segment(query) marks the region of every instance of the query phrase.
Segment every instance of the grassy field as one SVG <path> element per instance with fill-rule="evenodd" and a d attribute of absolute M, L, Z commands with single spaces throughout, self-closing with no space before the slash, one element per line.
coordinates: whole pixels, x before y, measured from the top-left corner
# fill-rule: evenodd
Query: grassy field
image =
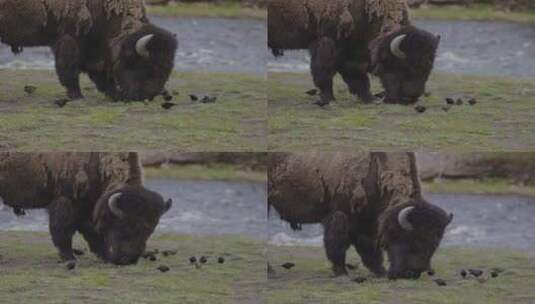
<path fill-rule="evenodd" d="M 535 279 L 535 257 L 526 253 L 509 250 L 440 248 L 434 258 L 433 265 L 436 273 L 433 278 L 424 273 L 419 280 L 402 280 L 392 281 L 375 278 L 360 264 L 360 259 L 352 250 L 347 262 L 357 266 L 356 270 L 350 272 L 350 278 L 346 277 L 330 278 L 331 273 L 322 248 L 316 247 L 277 247 L 269 246 L 268 258 L 276 273 L 268 278 L 268 298 L 266 302 L 271 304 L 310 303 L 365 303 L 400 304 L 404 303 L 419 304 L 465 304 L 529 304 L 535 302 L 535 291 L 532 286 Z M 484 271 L 482 283 L 473 277 L 462 279 L 459 273 L 461 269 L 476 268 Z M 493 267 L 505 270 L 496 278 L 490 278 L 490 271 Z M 290 271 L 279 266 L 287 262 L 292 262 L 296 264 Z M 446 280 L 447 286 L 439 287 L 433 280 L 439 278 Z M 359 284 L 350 279 L 359 276 L 368 280 Z"/>
<path fill-rule="evenodd" d="M 119 267 L 103 263 L 87 251 L 85 243 L 80 240 L 76 240 L 76 248 L 86 249 L 86 255 L 79 257 L 79 262 L 75 270 L 69 272 L 63 264 L 59 264 L 57 254 L 47 233 L 13 232 L 0 232 L 0 270 L 2 303 L 9 304 L 14 303 L 37 304 L 56 303 L 257 303 L 257 293 L 264 287 L 266 281 L 265 260 L 262 256 L 263 244 L 246 238 L 238 237 L 199 237 L 179 235 L 157 235 L 149 241 L 148 250 L 178 250 L 176 255 L 166 257 L 157 254 L 157 261 L 141 260 L 137 265 L 131 266 Z M 208 262 L 198 269 L 189 263 L 189 256 L 208 256 Z M 156 269 L 159 265 L 167 265 L 171 270 L 163 274 Z M 225 264 L 216 263 L 219 256 L 225 259 Z"/>
<path fill-rule="evenodd" d="M 481 4 L 468 7 L 462 6 L 422 6 L 419 8 L 411 10 L 411 15 L 416 19 L 449 20 L 461 20 L 465 21 L 469 20 L 476 21 L 503 21 L 535 24 L 535 11 L 510 11 L 500 10 L 495 7 L 496 6 Z"/>
<path fill-rule="evenodd" d="M 310 97 L 304 93 L 313 87 L 311 77 L 304 73 L 270 73 L 268 79 L 268 146 L 270 150 L 281 150 L 290 151 L 311 149 L 322 150 L 439 150 L 455 149 L 461 151 L 525 150 L 535 147 L 535 138 L 530 130 L 535 129 L 535 122 L 533 118 L 535 114 L 535 79 L 526 79 L 461 75 L 451 75 L 434 73 L 428 84 L 429 97 L 422 97 L 419 103 L 428 107 L 425 113 L 417 113 L 413 106 L 378 104 L 365 105 L 354 100 L 339 77 L 335 78 L 335 91 L 337 101 L 323 108 L 313 104 L 319 97 Z M 447 113 L 443 109 L 446 97 L 456 98 L 461 97 L 466 101 L 462 106 L 453 106 Z M 466 102 L 472 96 L 479 102 L 473 107 Z M 373 92 L 381 91 L 375 78 Z"/>
<path fill-rule="evenodd" d="M 512 195 L 535 196 L 535 186 L 531 185 L 519 185 L 515 184 L 510 180 L 498 178 L 489 178 L 480 180 L 470 179 L 458 179 L 452 180 L 444 179 L 433 181 L 427 181 L 423 183 L 424 188 L 427 192 L 436 193 L 477 194 L 500 195 Z"/>
<path fill-rule="evenodd" d="M 35 151 L 73 150 L 80 151 L 170 150 L 185 151 L 265 151 L 266 120 L 265 81 L 262 76 L 233 74 L 176 72 L 166 87 L 171 92 L 175 91 L 180 94 L 172 100 L 178 105 L 167 111 L 161 107 L 163 100 L 160 96 L 153 102 L 114 103 L 98 92 L 84 75 L 82 82 L 83 92 L 86 96 L 85 100 L 72 102 L 61 108 L 53 103 L 56 99 L 65 97 L 65 93 L 53 71 L 0 70 L 0 150 Z M 207 95 L 219 97 L 214 105 L 191 101 L 188 95 L 192 93 L 202 96 Z M 32 95 L 28 95 L 23 89 L 25 85 L 34 85 L 38 88 Z"/>
<path fill-rule="evenodd" d="M 224 164 L 203 165 L 191 164 L 186 165 L 172 165 L 160 167 L 145 167 L 144 172 L 146 177 L 169 178 L 183 180 L 204 180 L 235 181 L 242 181 L 265 182 L 267 179 L 267 172 L 264 170 L 253 170 L 232 165 Z"/>
<path fill-rule="evenodd" d="M 232 1 L 225 1 L 227 2 L 215 3 L 205 3 L 201 2 L 191 3 L 175 3 L 164 6 L 148 6 L 148 13 L 154 15 L 182 17 L 207 17 L 230 18 L 243 18 L 266 19 L 267 15 L 267 9 L 265 8 L 252 7 L 243 5 Z"/>

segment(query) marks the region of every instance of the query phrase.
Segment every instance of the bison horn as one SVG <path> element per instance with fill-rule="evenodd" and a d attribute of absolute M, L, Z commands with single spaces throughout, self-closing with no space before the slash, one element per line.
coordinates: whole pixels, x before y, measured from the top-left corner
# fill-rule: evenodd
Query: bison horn
<path fill-rule="evenodd" d="M 402 42 L 406 37 L 406 35 L 401 35 L 396 37 L 391 41 L 390 48 L 392 54 L 400 59 L 406 59 L 406 54 L 401 50 L 400 46 Z"/>
<path fill-rule="evenodd" d="M 150 55 L 149 50 L 148 52 L 147 46 L 150 41 L 154 36 L 154 34 L 150 34 L 142 37 L 136 42 L 136 46 L 135 46 L 137 54 L 143 57 L 149 57 Z"/>
<path fill-rule="evenodd" d="M 406 207 L 399 212 L 398 215 L 398 222 L 401 227 L 405 230 L 407 231 L 411 231 L 414 229 L 413 226 L 408 219 L 408 217 L 409 213 L 415 208 L 412 206 L 408 207 Z"/>
<path fill-rule="evenodd" d="M 118 198 L 123 194 L 119 192 L 114 194 L 113 194 L 109 197 L 108 204 L 109 207 L 112 213 L 118 217 L 121 218 L 124 216 L 124 212 L 118 207 Z"/>

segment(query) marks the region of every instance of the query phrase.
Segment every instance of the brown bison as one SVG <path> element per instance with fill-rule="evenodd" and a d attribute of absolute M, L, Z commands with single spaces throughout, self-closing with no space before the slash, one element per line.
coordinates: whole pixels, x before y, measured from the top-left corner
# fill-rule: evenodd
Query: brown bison
<path fill-rule="evenodd" d="M 58 249 L 62 260 L 75 260 L 72 245 L 72 238 L 75 232 L 80 232 L 89 245 L 91 251 L 104 260 L 116 264 L 123 265 L 136 263 L 138 259 L 145 249 L 146 242 L 156 227 L 160 218 L 172 205 L 171 200 L 166 201 L 157 193 L 144 188 L 142 181 L 142 170 L 137 153 L 0 153 L 0 196 L 5 204 L 17 210 L 40 208 L 48 209 L 49 217 L 49 225 L 53 243 Z"/>
<path fill-rule="evenodd" d="M 422 196 L 415 163 L 415 156 L 411 153 L 332 154 L 312 153 L 303 154 L 274 154 L 270 156 L 268 176 L 268 206 L 272 206 L 284 220 L 289 222 L 293 229 L 300 229 L 302 224 L 321 223 L 324 228 L 324 245 L 327 257 L 332 263 L 335 275 L 346 274 L 345 258 L 347 249 L 352 244 L 360 256 L 364 265 L 376 275 L 381 276 L 386 273 L 383 264 L 383 249 L 387 253 L 390 264 L 388 278 L 418 278 L 422 272 L 430 269 L 430 261 L 443 236 L 445 228 L 452 219 L 452 215 L 445 213 L 442 209 L 427 202 Z"/>
<path fill-rule="evenodd" d="M 347 85 L 351 94 L 355 94 L 366 103 L 376 98 L 371 94 L 368 73 L 373 73 L 379 77 L 385 90 L 384 103 L 415 103 L 425 90 L 425 85 L 433 67 L 436 50 L 440 41 L 440 37 L 410 25 L 405 0 L 268 0 L 268 45 L 275 56 L 282 56 L 284 50 L 309 49 L 311 56 L 311 70 L 314 83 L 320 90 L 320 105 L 324 105 L 335 99 L 333 92 L 333 78 L 338 72 Z"/>
<path fill-rule="evenodd" d="M 21 52 L 23 47 L 50 46 L 54 55 L 57 74 L 62 85 L 66 87 L 68 96 L 72 99 L 83 98 L 79 83 L 79 74 L 85 72 L 95 84 L 98 90 L 115 100 L 137 100 L 152 99 L 163 91 L 174 65 L 174 58 L 178 44 L 174 34 L 151 24 L 147 18 L 142 0 L 0 0 L 0 41 L 11 46 L 14 53 Z"/>

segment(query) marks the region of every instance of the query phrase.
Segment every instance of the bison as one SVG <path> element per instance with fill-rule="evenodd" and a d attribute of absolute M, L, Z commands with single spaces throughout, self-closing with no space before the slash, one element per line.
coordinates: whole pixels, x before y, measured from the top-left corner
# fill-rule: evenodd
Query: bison
<path fill-rule="evenodd" d="M 79 83 L 79 73 L 86 73 L 95 84 L 98 90 L 115 100 L 140 100 L 151 99 L 163 92 L 174 65 L 174 59 L 178 44 L 175 35 L 150 23 L 147 17 L 142 0 L 0 0 L 0 41 L 10 46 L 14 53 L 22 52 L 23 47 L 46 46 L 51 47 L 55 58 L 55 68 L 61 84 L 67 89 L 67 95 L 72 99 L 83 98 Z"/>
<path fill-rule="evenodd" d="M 370 83 L 368 72 L 378 76 L 385 90 L 384 103 L 412 104 L 425 92 L 425 85 L 432 70 L 440 37 L 410 25 L 405 0 L 269 0 L 268 5 L 268 46 L 275 56 L 282 56 L 284 50 L 308 49 L 311 55 L 311 72 L 315 86 L 321 91 L 319 105 L 325 105 L 334 100 L 333 87 L 333 78 L 338 72 L 347 85 L 351 94 L 356 95 L 365 103 L 372 102 L 375 98 L 370 91 Z"/>
<path fill-rule="evenodd" d="M 332 154 L 316 153 L 305 153 L 301 154 L 272 154 L 269 159 L 268 180 L 268 208 L 273 207 L 282 219 L 290 223 L 293 229 L 300 229 L 302 224 L 321 223 L 324 229 L 324 245 L 327 257 L 332 264 L 334 275 L 346 274 L 346 252 L 350 245 L 354 246 L 363 263 L 370 271 L 379 276 L 387 274 L 389 278 L 418 278 L 423 271 L 430 270 L 431 258 L 441 242 L 446 226 L 451 222 L 453 215 L 427 202 L 422 195 L 415 162 L 415 156 L 411 153 Z M 383 250 L 386 251 L 390 265 L 388 273 L 383 266 Z"/>
<path fill-rule="evenodd" d="M 40 208 L 46 209 L 49 214 L 49 227 L 53 242 L 59 251 L 60 258 L 65 261 L 74 261 L 72 238 L 75 232 L 79 232 L 87 242 L 91 251 L 105 261 L 120 265 L 135 264 L 145 250 L 146 242 L 156 227 L 161 216 L 172 207 L 171 199 L 165 201 L 160 194 L 147 189 L 143 186 L 142 171 L 138 153 L 0 153 L 0 196 L 5 204 L 17 210 Z"/>

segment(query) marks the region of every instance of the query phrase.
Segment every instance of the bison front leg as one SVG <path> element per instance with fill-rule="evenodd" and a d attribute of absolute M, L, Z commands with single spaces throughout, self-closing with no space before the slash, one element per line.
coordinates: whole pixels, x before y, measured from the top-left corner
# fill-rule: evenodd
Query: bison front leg
<path fill-rule="evenodd" d="M 68 261 L 76 259 L 73 253 L 72 244 L 72 238 L 76 230 L 74 222 L 75 215 L 72 202 L 64 197 L 62 197 L 55 200 L 48 208 L 49 214 L 49 227 L 53 243 L 59 251 L 60 258 L 64 261 Z"/>
<path fill-rule="evenodd" d="M 55 68 L 61 84 L 66 88 L 68 97 L 74 100 L 83 98 L 79 84 L 80 64 L 80 59 L 81 57 L 79 45 L 75 39 L 68 35 L 63 35 L 52 47 L 55 59 Z"/>
<path fill-rule="evenodd" d="M 376 243 L 374 239 L 367 236 L 360 236 L 353 240 L 353 244 L 363 263 L 370 271 L 376 275 L 381 277 L 385 275 L 386 271 L 383 265 L 383 254 L 381 249 L 377 247 Z"/>
<path fill-rule="evenodd" d="M 375 97 L 371 93 L 371 89 L 370 80 L 367 72 L 368 68 L 368 63 L 357 60 L 343 62 L 339 70 L 339 71 L 351 94 L 357 96 L 365 103 L 370 103 L 374 101 Z"/>
<path fill-rule="evenodd" d="M 96 232 L 93 227 L 90 223 L 86 223 L 81 225 L 78 230 L 82 235 L 88 244 L 91 251 L 100 258 L 104 260 L 105 258 L 105 248 L 106 250 L 105 243 L 103 237 Z"/>
<path fill-rule="evenodd" d="M 317 105 L 323 106 L 328 104 L 335 99 L 333 91 L 333 79 L 336 72 L 336 48 L 335 43 L 332 39 L 323 37 L 314 42 L 310 48 L 311 60 L 311 72 L 315 86 L 320 89 L 320 100 Z"/>
<path fill-rule="evenodd" d="M 339 212 L 335 212 L 323 221 L 324 231 L 324 245 L 327 257 L 332 264 L 332 268 L 335 276 L 346 275 L 347 273 L 345 259 L 346 261 L 346 252 L 350 245 L 348 225 L 348 221 L 347 217 L 344 213 L 337 211 Z"/>
<path fill-rule="evenodd" d="M 115 82 L 107 76 L 106 72 L 88 72 L 88 75 L 92 81 L 93 81 L 97 88 L 97 90 L 109 97 L 115 101 L 120 100 L 120 97 L 117 91 Z"/>

